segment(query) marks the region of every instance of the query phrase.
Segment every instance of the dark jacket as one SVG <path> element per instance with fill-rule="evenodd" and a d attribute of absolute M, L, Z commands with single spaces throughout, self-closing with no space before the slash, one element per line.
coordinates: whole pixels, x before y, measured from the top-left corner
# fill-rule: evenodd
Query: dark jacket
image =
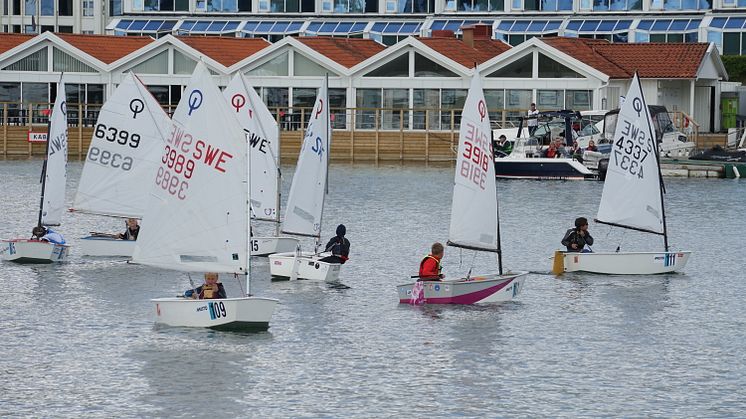
<path fill-rule="evenodd" d="M 129 228 L 128 227 L 124 233 L 122 233 L 122 239 L 127 240 L 137 240 L 138 234 L 139 234 L 140 226 L 138 225 L 134 230 Z"/>
<path fill-rule="evenodd" d="M 326 250 L 331 252 L 333 256 L 337 256 L 342 260 L 341 263 L 343 263 L 349 258 L 350 242 L 344 237 L 335 236 L 328 242 L 325 248 Z"/>
<path fill-rule="evenodd" d="M 577 228 L 568 229 L 564 237 L 561 241 L 562 245 L 566 246 L 568 252 L 581 252 L 586 245 L 593 245 L 594 240 L 587 230 L 584 237 L 579 235 Z M 577 245 L 577 249 L 573 249 L 571 246 L 573 243 Z"/>

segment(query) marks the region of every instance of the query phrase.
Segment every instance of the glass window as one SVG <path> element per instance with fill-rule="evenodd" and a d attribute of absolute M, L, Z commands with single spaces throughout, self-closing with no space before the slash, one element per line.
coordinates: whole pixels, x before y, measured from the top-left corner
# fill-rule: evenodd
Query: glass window
<path fill-rule="evenodd" d="M 467 90 L 463 89 L 443 89 L 441 92 L 441 127 L 445 130 L 450 130 L 453 125 L 454 130 L 459 128 L 460 121 L 462 112 L 466 98 Z"/>
<path fill-rule="evenodd" d="M 573 70 L 542 54 L 539 54 L 539 63 L 538 74 L 539 78 L 583 78 L 583 76 Z"/>
<path fill-rule="evenodd" d="M 137 74 L 168 74 L 168 51 L 165 50 L 160 53 L 131 68 L 130 71 L 131 71 Z"/>
<path fill-rule="evenodd" d="M 196 65 L 196 61 L 188 57 L 179 51 L 174 50 L 174 54 L 173 58 L 174 60 L 173 67 L 174 65 L 173 72 L 175 74 L 192 74 Z"/>
<path fill-rule="evenodd" d="M 147 88 L 148 90 L 158 102 L 161 106 L 167 106 L 170 104 L 169 85 L 148 85 Z"/>
<path fill-rule="evenodd" d="M 364 75 L 364 77 L 409 77 L 409 54 L 406 53 L 388 62 Z"/>
<path fill-rule="evenodd" d="M 381 125 L 381 129 L 394 130 L 398 130 L 402 124 L 405 129 L 408 128 L 409 114 L 409 89 L 383 89 L 382 102 L 382 106 Z M 399 109 L 405 109 L 401 112 Z"/>
<path fill-rule="evenodd" d="M 562 90 L 537 90 L 537 98 L 536 103 L 538 109 L 547 110 L 559 110 L 564 108 L 564 99 Z"/>
<path fill-rule="evenodd" d="M 413 114 L 413 129 L 425 129 L 427 120 L 428 129 L 433 130 L 439 129 L 440 117 L 439 119 L 440 93 L 439 89 L 413 89 L 413 107 L 415 110 Z"/>
<path fill-rule="evenodd" d="M 722 44 L 723 44 L 723 55 L 739 55 L 741 50 L 740 42 L 741 38 L 740 33 L 734 32 L 724 32 Z"/>
<path fill-rule="evenodd" d="M 5 67 L 4 70 L 19 71 L 47 71 L 48 67 L 47 58 L 47 48 L 45 47 L 25 57 L 20 60 Z"/>
<path fill-rule="evenodd" d="M 123 14 L 122 11 L 122 1 L 124 0 L 110 0 L 109 5 L 109 12 L 110 16 L 120 16 Z"/>
<path fill-rule="evenodd" d="M 73 14 L 73 3 L 72 5 L 73 0 L 58 0 L 58 14 L 61 16 L 72 16 Z"/>
<path fill-rule="evenodd" d="M 262 89 L 264 102 L 273 114 L 275 116 L 278 108 L 283 112 L 288 107 L 289 93 L 289 89 L 285 87 L 266 87 Z"/>
<path fill-rule="evenodd" d="M 565 93 L 565 100 L 566 108 L 578 111 L 587 110 L 592 110 L 592 90 L 567 90 Z"/>
<path fill-rule="evenodd" d="M 477 12 L 504 11 L 504 0 L 456 0 L 456 6 L 458 11 Z"/>
<path fill-rule="evenodd" d="M 356 94 L 356 106 L 358 109 L 356 113 L 356 128 L 361 129 L 376 129 L 376 110 L 382 107 L 381 89 L 357 89 Z"/>
<path fill-rule="evenodd" d="M 508 89 L 506 92 L 506 109 L 511 111 L 508 114 L 508 118 L 514 120 L 525 115 L 525 111 L 529 108 L 529 106 L 532 101 L 532 90 L 520 90 Z"/>
<path fill-rule="evenodd" d="M 435 0 L 398 0 L 397 5 L 397 13 L 435 13 Z"/>
<path fill-rule="evenodd" d="M 250 76 L 288 76 L 288 52 L 285 52 L 280 55 L 268 61 L 256 68 L 249 71 L 246 74 Z"/>
<path fill-rule="evenodd" d="M 49 103 L 48 88 L 48 83 L 39 83 L 23 82 L 22 85 L 22 100 L 24 104 L 35 103 Z"/>
<path fill-rule="evenodd" d="M 415 52 L 415 77 L 457 77 L 456 74 L 437 63 Z"/>
<path fill-rule="evenodd" d="M 487 77 L 512 78 L 532 78 L 533 74 L 532 70 L 533 62 L 533 54 L 528 54 L 488 75 Z"/>
<path fill-rule="evenodd" d="M 502 89 L 497 90 L 489 89 L 484 91 L 484 95 L 488 110 L 490 119 L 493 123 L 496 122 L 501 123 L 503 118 L 502 117 L 504 107 L 504 101 L 505 91 Z"/>
<path fill-rule="evenodd" d="M 295 126 L 304 128 L 309 120 L 314 106 L 317 94 L 317 89 L 313 88 L 293 88 L 292 96 L 292 101 L 291 120 Z M 302 124 L 301 121 L 301 117 L 303 117 Z"/>
<path fill-rule="evenodd" d="M 328 93 L 329 106 L 331 111 L 332 125 L 333 129 L 346 129 L 346 89 L 342 88 L 329 88 Z"/>
<path fill-rule="evenodd" d="M 86 87 L 87 93 L 86 100 L 87 104 L 104 104 L 104 84 L 87 84 Z"/>
<path fill-rule="evenodd" d="M 36 0 L 25 0 L 25 4 L 24 13 L 27 16 L 32 16 L 36 14 Z"/>
<path fill-rule="evenodd" d="M 20 83 L 14 83 L 4 82 L 0 84 L 0 102 L 17 102 L 21 100 L 21 87 Z"/>
<path fill-rule="evenodd" d="M 295 51 L 294 56 L 294 76 L 323 76 L 330 73 L 326 68 L 317 63 L 312 61 L 301 54 Z M 337 74 L 329 74 L 335 76 Z"/>
<path fill-rule="evenodd" d="M 54 14 L 54 0 L 41 0 L 41 15 L 44 16 L 53 16 Z"/>
<path fill-rule="evenodd" d="M 99 73 L 95 69 L 57 48 L 53 48 L 53 71 L 66 72 L 78 72 Z"/>
<path fill-rule="evenodd" d="M 13 0 L 13 15 L 20 15 L 21 11 L 21 0 Z"/>

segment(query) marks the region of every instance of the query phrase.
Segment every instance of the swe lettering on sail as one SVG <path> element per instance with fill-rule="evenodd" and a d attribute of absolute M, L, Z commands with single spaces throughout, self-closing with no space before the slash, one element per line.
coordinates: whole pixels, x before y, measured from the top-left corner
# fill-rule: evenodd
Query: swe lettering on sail
<path fill-rule="evenodd" d="M 491 162 L 492 151 L 488 133 L 480 131 L 478 127 L 469 122 L 464 121 L 461 123 L 466 123 L 466 134 L 463 139 L 464 150 L 462 155 L 460 171 L 460 175 L 483 190 L 485 189 L 486 176 Z"/>
<path fill-rule="evenodd" d="M 49 139 L 49 156 L 51 156 L 58 152 L 62 150 L 67 150 L 67 140 L 68 136 L 66 131 L 64 131 L 57 136 L 53 138 Z"/>
<path fill-rule="evenodd" d="M 644 177 L 643 163 L 653 150 L 652 145 L 653 140 L 648 131 L 634 124 L 629 120 L 622 120 L 621 136 L 614 143 L 614 165 L 625 173 L 643 179 Z"/>
<path fill-rule="evenodd" d="M 269 141 L 263 138 L 255 133 L 251 132 L 248 137 L 249 143 L 252 148 L 256 149 L 263 154 L 267 154 L 266 148 L 269 144 Z"/>

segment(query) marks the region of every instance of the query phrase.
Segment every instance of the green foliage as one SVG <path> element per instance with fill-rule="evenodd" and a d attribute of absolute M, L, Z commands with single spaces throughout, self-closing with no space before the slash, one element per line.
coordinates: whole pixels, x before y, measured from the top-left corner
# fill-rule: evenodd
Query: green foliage
<path fill-rule="evenodd" d="M 729 77 L 729 81 L 739 81 L 746 84 L 746 56 L 742 55 L 723 55 L 721 57 Z"/>

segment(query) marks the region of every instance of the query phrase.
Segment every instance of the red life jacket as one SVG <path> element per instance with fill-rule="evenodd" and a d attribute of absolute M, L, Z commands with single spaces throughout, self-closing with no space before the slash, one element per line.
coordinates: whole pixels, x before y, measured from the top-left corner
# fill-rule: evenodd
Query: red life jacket
<path fill-rule="evenodd" d="M 422 260 L 420 264 L 419 275 L 420 276 L 419 280 L 429 280 L 433 279 L 438 280 L 441 272 L 442 268 L 440 260 L 428 253 Z M 431 259 L 435 262 L 437 271 L 436 273 L 430 272 L 425 272 L 425 263 Z"/>

